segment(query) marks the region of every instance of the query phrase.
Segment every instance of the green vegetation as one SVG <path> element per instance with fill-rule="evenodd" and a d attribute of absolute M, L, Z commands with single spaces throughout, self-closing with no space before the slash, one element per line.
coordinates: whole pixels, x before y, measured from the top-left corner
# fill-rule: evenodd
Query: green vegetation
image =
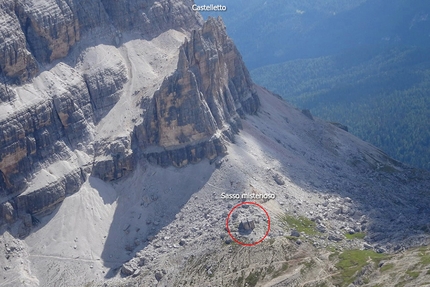
<path fill-rule="evenodd" d="M 430 130 L 428 126 L 430 117 L 430 48 L 413 48 L 396 48 L 380 51 L 373 49 L 356 49 L 334 56 L 329 56 L 311 59 L 294 60 L 280 64 L 267 66 L 251 71 L 252 76 L 255 82 L 281 95 L 288 101 L 301 108 L 310 109 L 313 114 L 331 122 L 338 122 L 348 126 L 350 132 L 380 148 L 395 159 L 402 161 L 421 168 L 430 169 Z M 392 173 L 396 170 L 387 165 L 381 170 Z"/>
<path fill-rule="evenodd" d="M 279 218 L 279 221 L 283 224 L 285 228 L 291 228 L 295 229 L 299 232 L 303 232 L 308 235 L 316 235 L 319 233 L 316 229 L 316 223 L 307 218 L 302 216 L 296 217 L 285 214 Z M 296 239 L 298 238 L 292 237 L 292 239 Z"/>
<path fill-rule="evenodd" d="M 369 264 L 377 264 L 383 259 L 387 258 L 387 255 L 377 253 L 373 251 L 367 250 L 347 250 L 339 255 L 339 261 L 336 265 L 340 272 L 339 274 L 334 276 L 335 282 L 340 286 L 347 286 L 354 281 L 357 273 L 359 271 L 365 266 Z"/>
<path fill-rule="evenodd" d="M 428 252 L 421 252 L 420 255 L 421 258 L 420 263 L 425 266 L 430 265 L 430 252 L 426 251 Z"/>
<path fill-rule="evenodd" d="M 415 45 L 424 45 L 429 42 L 428 29 L 422 29 L 426 22 L 411 25 L 412 19 L 424 11 L 428 10 L 429 5 L 428 1 L 414 1 L 413 5 L 410 0 L 327 0 L 323 1 L 307 0 L 273 0 L 269 1 L 255 0 L 218 0 L 217 4 L 228 6 L 228 12 L 204 12 L 202 16 L 221 16 L 225 22 L 229 36 L 234 40 L 248 67 L 252 69 L 266 65 L 290 60 L 333 55 L 343 50 L 355 47 L 384 46 L 390 46 L 402 44 Z M 214 3 L 210 0 L 195 0 L 198 5 Z"/>
<path fill-rule="evenodd" d="M 245 279 L 245 283 L 248 285 L 246 286 L 255 287 L 258 282 L 260 278 L 261 272 L 257 270 L 254 272 L 250 272 L 250 273 Z"/>
<path fill-rule="evenodd" d="M 384 264 L 380 269 L 381 272 L 384 272 L 393 268 L 394 266 L 394 264 L 390 263 L 386 263 L 388 264 Z"/>
<path fill-rule="evenodd" d="M 405 272 L 407 273 L 406 274 L 415 279 L 416 278 L 419 276 L 420 272 L 409 270 Z"/>
<path fill-rule="evenodd" d="M 241 276 L 236 278 L 238 279 L 236 281 L 235 279 L 236 285 L 237 286 L 241 286 L 243 285 L 244 277 L 244 272 L 242 269 L 241 274 Z"/>
<path fill-rule="evenodd" d="M 346 238 L 351 240 L 354 239 L 362 239 L 367 235 L 363 232 L 356 232 L 358 233 L 349 234 L 351 233 L 346 233 L 345 236 Z"/>
<path fill-rule="evenodd" d="M 392 0 L 329 0 L 325 1 L 303 0 L 273 0 L 269 1 L 255 0 L 220 0 L 216 3 L 228 6 L 228 13 L 207 12 L 204 16 L 221 16 L 225 22 L 229 36 L 233 39 L 251 72 L 255 82 L 279 94 L 299 108 L 311 109 L 312 114 L 327 120 L 347 125 L 352 133 L 380 148 L 396 159 L 421 168 L 430 169 L 430 130 L 428 126 L 430 111 L 430 96 L 429 50 L 430 42 L 428 23 L 416 17 L 430 10 L 430 1 Z M 382 166 L 381 171 L 396 172 L 391 166 Z M 210 4 L 212 0 L 196 0 L 196 4 Z"/>

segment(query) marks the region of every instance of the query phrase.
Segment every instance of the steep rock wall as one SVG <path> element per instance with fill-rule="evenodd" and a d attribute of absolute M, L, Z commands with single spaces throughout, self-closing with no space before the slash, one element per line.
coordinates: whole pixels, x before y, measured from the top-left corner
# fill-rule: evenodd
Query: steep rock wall
<path fill-rule="evenodd" d="M 241 126 L 240 116 L 257 113 L 259 100 L 253 88 L 252 81 L 239 53 L 231 40 L 227 36 L 224 25 L 221 19 L 209 18 L 200 30 L 195 30 L 188 41 L 181 47 L 177 69 L 170 77 L 166 78 L 150 103 L 145 103 L 149 111 L 142 125 L 137 127 L 135 132 L 139 145 L 152 161 L 167 165 L 183 166 L 189 162 L 196 162 L 206 157 L 210 159 L 226 151 L 220 138 L 228 139 Z M 155 152 L 153 147 L 158 147 Z"/>
<path fill-rule="evenodd" d="M 197 27 L 201 19 L 195 15 L 190 16 L 186 3 L 173 1 L 156 2 L 146 1 L 102 1 L 97 5 L 92 0 L 89 11 L 84 11 L 73 0 L 69 0 L 66 8 L 60 0 L 50 6 L 38 1 L 22 3 L 14 1 L 11 17 L 20 21 L 21 37 L 15 38 L 17 43 L 26 42 L 20 49 L 27 52 L 36 65 L 69 55 L 66 62 L 57 64 L 36 76 L 30 83 L 20 85 L 0 84 L 0 108 L 6 112 L 0 118 L 0 223 L 11 223 L 20 219 L 27 227 L 29 215 L 43 214 L 63 201 L 66 196 L 79 190 L 89 174 L 106 181 L 116 180 L 130 173 L 140 159 L 156 165 L 180 167 L 206 158 L 211 160 L 226 153 L 226 142 L 232 140 L 241 127 L 241 117 L 258 112 L 259 102 L 248 72 L 233 42 L 227 37 L 224 25 L 220 19 L 210 19 L 198 29 L 187 33 L 189 39 L 176 50 L 179 54 L 176 68 L 171 75 L 159 80 L 159 89 L 149 94 L 135 89 L 134 78 L 135 70 L 127 53 L 136 51 L 126 49 L 122 46 L 102 44 L 96 47 L 86 47 L 82 52 L 76 51 L 70 55 L 71 49 L 88 30 L 111 23 L 121 31 L 136 29 L 142 33 L 145 40 L 160 31 L 174 27 L 178 29 Z M 129 101 L 135 101 L 139 94 L 141 105 L 131 106 L 141 117 L 122 122 L 132 127 L 127 131 L 109 128 L 111 124 L 105 118 L 118 119 Z M 16 76 L 22 80 L 30 78 L 38 72 L 26 66 L 22 69 L 15 63 L 14 73 L 6 74 L 5 61 L 1 62 L 4 83 Z M 119 21 L 121 11 L 129 11 L 133 21 Z M 80 24 L 85 17 L 91 17 L 93 12 L 99 16 L 84 25 Z M 137 20 L 148 16 L 149 22 Z M 108 117 L 112 109 L 116 117 Z M 122 32 L 115 31 L 112 35 L 118 36 Z M 171 5 L 169 14 L 164 10 Z M 101 55 L 111 55 L 109 60 Z M 123 117 L 134 115 L 130 113 Z"/>
<path fill-rule="evenodd" d="M 163 0 L 159 1 L 145 0 L 122 1 L 112 0 L 93 0 L 89 1 L 73 0 L 48 0 L 44 1 L 36 0 L 5 0 L 0 5 L 0 70 L 5 77 L 25 81 L 38 73 L 39 69 L 38 64 L 49 62 L 67 56 L 70 50 L 80 39 L 83 34 L 91 29 L 103 27 L 110 30 L 111 25 L 120 31 L 139 30 L 143 37 L 151 38 L 169 29 L 187 30 L 198 27 L 201 22 L 201 18 L 191 10 L 191 0 L 179 1 Z"/>

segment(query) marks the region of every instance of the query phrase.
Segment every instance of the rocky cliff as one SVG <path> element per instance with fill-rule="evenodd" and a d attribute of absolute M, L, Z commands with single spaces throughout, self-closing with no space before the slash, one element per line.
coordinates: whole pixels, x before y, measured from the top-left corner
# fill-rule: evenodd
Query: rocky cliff
<path fill-rule="evenodd" d="M 334 257 L 341 259 L 343 250 L 355 248 L 366 253 L 362 257 L 429 243 L 430 174 L 406 166 L 391 159 L 382 152 L 338 127 L 292 107 L 266 90 L 253 84 L 239 53 L 227 35 L 222 20 L 209 18 L 205 23 L 191 9 L 191 1 L 113 0 L 2 1 L 0 13 L 0 68 L 0 254 L 2 285 L 49 286 L 185 286 L 266 284 L 336 285 L 314 280 L 321 274 L 327 280 L 341 272 L 328 254 L 335 249 Z M 235 209 L 251 221 L 256 225 L 248 230 L 231 229 L 253 242 L 267 229 L 269 235 L 255 249 L 235 246 L 226 230 L 226 219 L 233 206 L 241 201 L 240 194 L 252 195 L 267 211 L 266 215 L 244 208 Z M 239 199 L 229 200 L 221 195 L 238 195 Z M 397 282 L 409 279 L 398 272 Z M 424 277 L 426 270 L 414 263 Z M 354 273 L 368 276 L 357 269 Z M 133 276 L 125 279 L 120 274 Z"/>
<path fill-rule="evenodd" d="M 41 1 L 36 0 L 24 1 L 5 0 L 0 5 L 0 69 L 3 75 L 8 78 L 14 78 L 22 81 L 33 77 L 41 69 L 40 65 L 66 57 L 70 50 L 80 39 L 83 34 L 95 29 L 106 28 L 115 32 L 114 40 L 118 43 L 121 37 L 121 32 L 135 29 L 141 33 L 143 37 L 152 38 L 169 29 L 183 29 L 188 30 L 197 27 L 201 21 L 191 10 L 191 1 L 183 1 L 179 2 L 167 0 L 157 1 L 142 0 L 127 1 L 105 0 L 79 1 L 81 0 Z"/>
<path fill-rule="evenodd" d="M 2 221 L 10 223 L 27 216 L 41 214 L 53 208 L 68 195 L 78 191 L 89 174 L 109 182 L 130 173 L 141 160 L 164 166 L 173 165 L 179 167 L 207 158 L 212 159 L 226 152 L 225 142 L 231 141 L 241 125 L 240 117 L 256 113 L 259 103 L 250 76 L 234 44 L 227 36 L 222 20 L 210 19 L 203 25 L 200 16 L 193 13 L 190 2 L 164 1 L 115 1 L 104 0 L 85 3 L 78 1 L 7 1 L 2 3 L 0 37 L 2 82 L 0 92 L 2 114 L 0 118 L 0 189 Z"/>
<path fill-rule="evenodd" d="M 231 40 L 227 36 L 222 20 L 210 18 L 203 26 L 201 30 L 194 30 L 190 38 L 180 49 L 177 69 L 172 75 L 166 78 L 150 103 L 146 103 L 148 112 L 144 122 L 136 128 L 135 134 L 138 140 L 138 144 L 148 157 L 164 166 L 171 164 L 178 166 L 182 166 L 190 162 L 194 163 L 205 157 L 211 159 L 225 152 L 225 148 L 219 138 L 223 137 L 227 140 L 231 140 L 233 135 L 241 125 L 240 116 L 256 113 L 259 105 L 259 100 L 254 89 L 248 72 L 237 50 Z"/>

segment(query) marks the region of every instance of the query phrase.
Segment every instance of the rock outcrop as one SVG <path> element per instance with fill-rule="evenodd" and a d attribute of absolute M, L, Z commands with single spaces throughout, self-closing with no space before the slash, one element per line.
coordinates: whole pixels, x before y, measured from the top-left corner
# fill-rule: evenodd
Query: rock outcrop
<path fill-rule="evenodd" d="M 201 22 L 201 18 L 191 10 L 192 1 L 183 1 L 179 2 L 166 0 L 156 2 L 147 0 L 119 1 L 115 0 L 96 0 L 83 2 L 78 0 L 67 1 L 63 0 L 58 1 L 54 0 L 42 1 L 37 0 L 21 1 L 5 0 L 0 5 L 0 69 L 4 76 L 24 81 L 36 75 L 39 70 L 38 64 L 50 62 L 67 56 L 71 48 L 80 40 L 82 35 L 91 30 L 102 27 L 109 29 L 111 24 L 119 31 L 128 31 L 137 28 L 145 38 L 152 38 L 169 29 L 182 29 L 186 30 L 196 28 Z"/>
<path fill-rule="evenodd" d="M 91 100 L 85 84 L 82 79 L 69 77 L 69 82 L 62 86 L 57 83 L 57 88 L 65 88 L 61 91 L 47 91 L 53 93 L 53 97 L 38 100 L 26 108 L 18 110 L 13 114 L 0 120 L 1 135 L 0 140 L 0 196 L 10 195 L 23 190 L 26 186 L 26 181 L 39 169 L 39 165 L 45 162 L 51 163 L 57 160 L 67 158 L 67 147 L 74 147 L 88 138 L 89 134 L 89 124 L 92 120 Z"/>
<path fill-rule="evenodd" d="M 87 173 L 108 181 L 122 177 L 133 168 L 134 161 L 130 134 L 109 142 L 105 136 L 95 140 L 99 122 L 115 105 L 124 93 L 124 86 L 131 81 L 130 63 L 117 51 L 108 59 L 102 56 L 103 47 L 107 48 L 106 55 L 113 51 L 108 45 L 95 49 L 88 43 L 77 45 L 84 38 L 100 38 L 99 43 L 121 45 L 123 33 L 132 34 L 136 37 L 150 40 L 171 29 L 186 32 L 201 26 L 202 17 L 191 10 L 191 2 L 135 0 L 131 1 L 96 0 L 83 3 L 75 0 L 19 1 L 6 0 L 0 3 L 0 175 L 0 191 L 1 221 L 10 223 L 27 214 L 39 214 L 51 209 L 68 195 L 78 191 L 85 180 Z M 64 62 L 55 64 L 55 61 L 64 58 Z M 124 22 L 124 15 L 130 15 Z M 57 165 L 58 161 L 67 163 Z"/>
<path fill-rule="evenodd" d="M 177 69 L 174 74 L 166 78 L 150 103 L 146 103 L 149 111 L 142 125 L 137 128 L 135 133 L 140 147 L 144 150 L 150 160 L 163 165 L 172 164 L 176 166 L 182 166 L 190 162 L 194 163 L 205 157 L 211 159 L 224 153 L 225 149 L 220 138 L 231 139 L 232 133 L 237 132 L 241 125 L 240 116 L 256 113 L 259 105 L 259 100 L 253 88 L 252 81 L 239 53 L 232 42 L 226 34 L 225 28 L 221 19 L 209 18 L 201 30 L 193 31 L 190 39 L 181 47 Z"/>
<path fill-rule="evenodd" d="M 44 214 L 63 201 L 66 196 L 78 191 L 89 174 L 108 182 L 129 174 L 140 159 L 159 165 L 180 167 L 206 158 L 211 160 L 226 153 L 226 142 L 231 141 L 241 127 L 241 118 L 258 111 L 259 101 L 248 72 L 237 49 L 227 35 L 222 20 L 210 18 L 203 26 L 200 16 L 191 10 L 192 3 L 188 1 L 179 2 L 167 0 L 157 2 L 142 0 L 125 1 L 95 0 L 83 5 L 78 1 L 36 1 L 7 1 L 0 3 L 0 52 L 0 107 L 3 112 L 0 117 L 0 208 L 3 223 L 10 223 L 20 219 L 28 221 L 28 215 Z M 136 67 L 130 60 L 129 52 L 139 54 L 129 39 L 141 38 L 142 44 L 170 30 L 175 29 L 185 33 L 189 39 L 175 47 L 177 66 L 164 74 L 166 78 L 151 83 L 152 87 L 136 84 L 134 73 L 147 73 L 152 78 L 157 64 L 143 58 L 144 67 Z M 122 121 L 125 126 L 111 130 L 109 121 L 124 117 L 129 119 Z M 137 111 L 122 115 L 128 100 L 140 103 L 132 108 Z M 97 43 L 88 39 L 94 35 L 101 36 Z"/>
<path fill-rule="evenodd" d="M 255 229 L 255 222 L 256 221 L 247 219 L 245 222 L 245 220 L 240 222 L 239 226 L 239 230 L 243 230 L 247 231 Z"/>

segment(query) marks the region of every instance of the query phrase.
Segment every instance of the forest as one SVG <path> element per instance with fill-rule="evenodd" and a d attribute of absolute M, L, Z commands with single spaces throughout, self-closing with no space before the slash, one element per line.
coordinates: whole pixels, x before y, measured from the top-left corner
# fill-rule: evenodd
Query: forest
<path fill-rule="evenodd" d="M 378 50 L 373 47 L 368 49 L 355 49 L 333 56 L 294 60 L 278 64 L 263 67 L 250 71 L 255 82 L 279 94 L 289 102 L 300 108 L 310 109 L 313 114 L 328 121 L 339 122 L 348 126 L 350 132 L 380 148 L 394 158 L 414 166 L 430 170 L 430 49 L 413 47 L 393 48 L 386 50 Z"/>
<path fill-rule="evenodd" d="M 430 1 L 415 0 L 272 0 L 220 0 L 216 3 L 228 6 L 227 12 L 217 13 L 202 13 L 204 17 L 221 16 L 226 24 L 228 35 L 232 37 L 252 75 L 255 82 L 279 94 L 299 108 L 310 109 L 313 114 L 328 121 L 335 121 L 347 125 L 351 133 L 375 145 L 396 159 L 417 167 L 430 169 L 430 55 Z M 200 5 L 214 2 L 209 0 L 195 0 Z"/>

